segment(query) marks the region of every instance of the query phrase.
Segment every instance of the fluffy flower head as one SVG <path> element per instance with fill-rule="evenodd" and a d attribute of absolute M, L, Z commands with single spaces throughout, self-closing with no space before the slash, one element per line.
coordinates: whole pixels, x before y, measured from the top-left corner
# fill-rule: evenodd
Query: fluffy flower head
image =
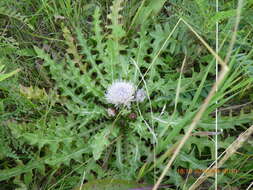
<path fill-rule="evenodd" d="M 135 100 L 138 102 L 143 102 L 144 101 L 146 97 L 146 93 L 145 93 L 144 89 L 139 89 L 138 91 L 137 89 L 136 96 Z"/>
<path fill-rule="evenodd" d="M 124 105 L 129 107 L 132 101 L 134 101 L 135 87 L 131 82 L 121 81 L 116 81 L 110 86 L 108 88 L 105 96 L 108 103 L 114 104 L 115 106 Z"/>

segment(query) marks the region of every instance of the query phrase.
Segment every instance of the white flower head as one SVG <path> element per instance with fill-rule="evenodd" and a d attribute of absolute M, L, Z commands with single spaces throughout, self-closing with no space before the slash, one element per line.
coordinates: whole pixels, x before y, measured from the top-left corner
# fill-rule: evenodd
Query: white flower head
<path fill-rule="evenodd" d="M 134 101 L 135 87 L 131 82 L 121 81 L 117 81 L 112 84 L 112 85 L 108 87 L 105 97 L 106 97 L 107 102 L 113 104 L 118 107 L 120 105 L 124 105 L 128 107 L 129 108 L 131 104 L 132 101 Z"/>
<path fill-rule="evenodd" d="M 138 89 L 136 93 L 135 101 L 136 100 L 138 102 L 143 102 L 144 101 L 146 97 L 146 93 L 144 89 Z"/>

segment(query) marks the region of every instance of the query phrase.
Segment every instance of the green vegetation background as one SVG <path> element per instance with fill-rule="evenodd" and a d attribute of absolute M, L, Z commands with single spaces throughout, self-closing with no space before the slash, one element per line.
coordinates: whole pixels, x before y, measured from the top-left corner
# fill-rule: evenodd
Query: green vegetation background
<path fill-rule="evenodd" d="M 181 17 L 193 27 L 196 32 L 215 49 L 215 24 L 219 22 L 219 55 L 225 59 L 235 20 L 237 1 L 219 1 L 219 12 L 215 12 L 215 2 L 203 0 L 147 0 L 143 1 L 133 0 L 99 0 L 95 1 L 81 0 L 0 0 L 0 189 L 11 190 L 39 189 L 70 190 L 89 180 L 111 178 L 137 181 L 142 183 L 151 184 L 159 177 L 174 149 L 176 144 L 183 136 L 194 115 L 203 102 L 215 80 L 215 59 L 184 23 L 180 23 L 175 27 Z M 253 123 L 252 95 L 253 69 L 252 48 L 253 10 L 253 0 L 248 0 L 244 2 L 236 41 L 229 64 L 229 72 L 193 133 L 201 132 L 205 135 L 192 135 L 180 153 L 164 180 L 164 184 L 170 184 L 172 189 L 186 189 L 197 179 L 196 175 L 185 176 L 178 172 L 179 169 L 205 169 L 215 160 L 215 148 L 214 137 L 206 134 L 215 131 L 215 109 L 218 108 L 218 125 L 221 133 L 218 137 L 218 154 L 222 153 L 235 139 Z M 244 189 L 248 187 L 253 178 L 253 142 L 252 137 L 222 166 L 227 169 L 237 169 L 238 173 L 219 173 L 218 180 L 220 189 L 229 189 L 233 187 Z M 120 108 L 116 117 L 109 116 L 107 110 L 114 107 L 106 102 L 104 94 L 108 86 L 114 81 L 120 79 L 130 81 L 144 89 L 149 97 L 141 104 L 132 104 L 131 109 Z M 207 189 L 212 187 L 214 181 L 211 177 L 202 187 Z"/>

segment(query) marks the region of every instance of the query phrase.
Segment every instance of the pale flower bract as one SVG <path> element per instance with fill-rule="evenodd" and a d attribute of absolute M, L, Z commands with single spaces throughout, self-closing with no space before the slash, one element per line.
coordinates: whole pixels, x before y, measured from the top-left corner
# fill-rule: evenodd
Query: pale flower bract
<path fill-rule="evenodd" d="M 105 97 L 106 97 L 107 102 L 113 104 L 118 107 L 120 105 L 124 105 L 128 107 L 130 107 L 132 101 L 134 101 L 135 87 L 131 82 L 121 81 L 117 81 L 112 84 L 112 85 L 108 87 Z"/>

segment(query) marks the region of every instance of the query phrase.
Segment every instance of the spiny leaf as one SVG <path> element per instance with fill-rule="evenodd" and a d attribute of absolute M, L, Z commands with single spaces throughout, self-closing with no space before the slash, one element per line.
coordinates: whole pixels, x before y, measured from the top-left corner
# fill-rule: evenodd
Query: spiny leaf
<path fill-rule="evenodd" d="M 20 85 L 20 93 L 29 99 L 33 99 L 42 100 L 42 101 L 48 98 L 47 94 L 44 88 L 42 89 L 39 88 L 35 86 L 34 88 L 33 86 L 27 87 Z"/>
<path fill-rule="evenodd" d="M 82 57 L 79 55 L 78 51 L 74 42 L 74 38 L 72 37 L 71 33 L 67 27 L 63 27 L 63 35 L 66 41 L 67 46 L 68 44 L 67 52 L 72 55 L 73 55 L 74 59 L 72 60 L 76 63 L 80 65 L 79 66 L 81 65 L 81 61 Z"/>
<path fill-rule="evenodd" d="M 100 19 L 101 15 L 100 10 L 97 6 L 96 8 L 93 16 L 94 19 L 93 24 L 94 36 L 91 37 L 97 42 L 96 48 L 99 52 L 99 55 L 98 55 L 103 61 L 105 57 L 104 54 L 104 48 L 105 44 L 101 41 L 104 39 L 104 34 L 102 32 L 103 30 L 101 26 L 99 25 L 101 25 L 101 21 Z"/>
<path fill-rule="evenodd" d="M 1 170 L 0 175 L 0 181 L 3 181 L 15 176 L 18 176 L 24 173 L 30 172 L 32 170 L 36 168 L 40 168 L 44 166 L 42 162 L 43 161 L 32 161 L 34 162 L 29 162 L 24 165 L 19 166 L 9 169 L 7 169 Z"/>
<path fill-rule="evenodd" d="M 87 149 L 85 148 L 79 148 L 81 147 L 74 149 L 70 149 L 66 147 L 61 151 L 61 152 L 53 154 L 49 156 L 45 159 L 45 163 L 46 163 L 54 167 L 58 167 L 62 164 L 69 166 L 72 159 L 78 161 L 78 162 L 82 162 L 82 155 L 87 152 Z"/>
<path fill-rule="evenodd" d="M 111 13 L 108 15 L 108 19 L 110 19 L 112 23 L 113 24 L 106 26 L 110 29 L 112 29 L 112 31 L 111 38 L 115 40 L 119 40 L 121 38 L 125 35 L 125 31 L 124 31 L 122 23 L 121 24 L 120 19 L 123 17 L 120 15 L 120 11 L 124 8 L 120 5 L 123 3 L 123 0 L 114 0 L 113 3 L 113 5 L 109 8 L 111 9 Z"/>
<path fill-rule="evenodd" d="M 166 1 L 167 0 L 158 0 L 154 1 L 150 0 L 145 2 L 145 0 L 141 3 L 145 3 L 142 5 L 142 4 L 140 5 L 138 10 L 137 10 L 136 14 L 133 19 L 131 25 L 132 28 L 134 28 L 139 25 L 143 25 L 148 23 L 146 22 L 150 22 L 151 19 L 147 19 L 155 16 L 159 13 L 163 6 Z"/>
<path fill-rule="evenodd" d="M 209 19 L 208 25 L 211 27 L 214 25 L 215 25 L 216 22 L 220 22 L 224 20 L 232 17 L 236 15 L 236 10 L 234 9 L 235 10 L 221 11 L 220 11 L 213 16 Z"/>
<path fill-rule="evenodd" d="M 27 18 L 14 10 L 6 7 L 4 6 L 5 7 L 0 7 L 0 15 L 3 15 L 11 19 L 17 20 L 18 21 L 26 25 L 32 30 L 34 30 L 34 27 L 29 23 Z"/>
<path fill-rule="evenodd" d="M 94 159 L 97 160 L 100 158 L 102 153 L 109 144 L 111 142 L 108 139 L 108 135 L 110 134 L 110 130 L 106 128 L 107 129 L 105 129 L 99 133 L 95 135 L 93 139 L 92 139 L 90 143 L 93 154 Z"/>
<path fill-rule="evenodd" d="M 137 183 L 133 181 L 120 180 L 114 179 L 106 179 L 102 180 L 97 180 L 91 181 L 87 183 L 82 186 L 81 190 L 120 190 L 128 190 L 131 188 L 137 188 L 144 187 L 144 186 Z M 77 188 L 74 189 L 77 190 L 81 188 L 79 187 Z"/>
<path fill-rule="evenodd" d="M 209 3 L 208 5 L 207 1 L 203 0 L 195 0 L 195 1 L 198 6 L 202 16 L 204 17 L 207 16 L 207 7 L 209 7 Z"/>
<path fill-rule="evenodd" d="M 5 74 L 4 71 L 4 65 L 1 65 L 0 63 L 0 82 L 14 75 L 20 71 L 20 69 L 14 70 L 16 71 L 12 71 L 9 73 Z"/>

